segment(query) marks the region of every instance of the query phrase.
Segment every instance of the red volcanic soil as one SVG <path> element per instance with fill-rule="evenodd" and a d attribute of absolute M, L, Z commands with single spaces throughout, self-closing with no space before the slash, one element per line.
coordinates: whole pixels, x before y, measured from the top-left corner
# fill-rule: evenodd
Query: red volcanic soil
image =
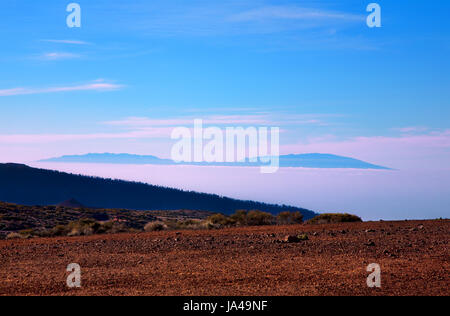
<path fill-rule="evenodd" d="M 292 296 L 306 295 L 450 295 L 450 259 L 448 245 L 450 234 L 450 220 L 435 221 L 375 222 L 310 226 L 306 225 L 239 228 L 210 231 L 163 232 L 64 238 L 0 241 L 0 295 L 218 295 L 249 296 L 284 295 Z M 66 285 L 66 266 L 71 263 L 79 263 L 82 270 L 82 288 L 70 290 Z M 381 288 L 370 288 L 365 284 L 369 274 L 365 268 L 372 263 L 378 263 L 381 267 Z M 306 234 L 310 239 L 296 243 L 283 243 L 279 242 L 288 234 Z"/>

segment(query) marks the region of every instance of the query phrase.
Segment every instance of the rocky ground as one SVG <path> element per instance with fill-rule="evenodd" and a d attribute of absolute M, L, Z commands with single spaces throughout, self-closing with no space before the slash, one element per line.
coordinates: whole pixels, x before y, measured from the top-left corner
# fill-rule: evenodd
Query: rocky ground
<path fill-rule="evenodd" d="M 450 220 L 430 221 L 376 222 L 346 224 L 252 227 L 207 231 L 162 232 L 81 237 L 0 241 L 0 295 L 234 295 L 264 295 L 450 295 L 450 258 L 449 254 Z M 80 289 L 69 289 L 66 284 L 66 266 L 71 263 L 78 263 L 82 270 L 82 283 Z M 366 284 L 368 273 L 365 268 L 373 262 L 381 266 L 381 288 L 369 288 Z"/>

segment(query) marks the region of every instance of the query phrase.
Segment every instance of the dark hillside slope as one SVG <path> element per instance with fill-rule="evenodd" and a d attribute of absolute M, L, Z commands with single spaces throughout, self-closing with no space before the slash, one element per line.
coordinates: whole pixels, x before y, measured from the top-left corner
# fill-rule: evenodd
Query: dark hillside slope
<path fill-rule="evenodd" d="M 278 213 L 284 211 L 300 211 L 306 220 L 316 216 L 314 212 L 306 209 L 247 201 L 237 200 L 216 195 L 185 191 L 140 183 L 76 175 L 48 170 L 32 168 L 25 165 L 13 164 L 0 164 L 0 201 L 28 205 L 55 205 L 68 199 L 74 199 L 87 207 L 102 208 L 121 208 L 135 210 L 168 210 L 187 209 L 203 211 L 220 212 L 226 214 L 234 213 L 238 209 L 248 210 L 257 209 L 272 213 Z"/>

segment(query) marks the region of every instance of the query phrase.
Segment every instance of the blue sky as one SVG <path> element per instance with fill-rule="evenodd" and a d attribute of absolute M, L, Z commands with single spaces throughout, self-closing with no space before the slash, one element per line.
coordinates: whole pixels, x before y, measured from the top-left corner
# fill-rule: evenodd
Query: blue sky
<path fill-rule="evenodd" d="M 3 0 L 0 12 L 0 35 L 2 39 L 0 54 L 0 161 L 31 161 L 57 155 L 97 152 L 125 152 L 168 156 L 171 143 L 168 132 L 175 125 L 186 125 L 197 117 L 218 125 L 259 125 L 280 126 L 284 132 L 281 139 L 283 153 L 324 152 L 346 155 L 397 168 L 429 165 L 446 169 L 450 160 L 450 37 L 449 2 L 445 1 L 378 1 L 382 9 L 382 28 L 368 28 L 365 22 L 367 16 L 366 7 L 371 1 L 204 1 L 175 1 L 77 0 L 82 9 L 82 27 L 70 29 L 66 25 L 66 7 L 70 1 L 52 0 L 45 1 Z"/>

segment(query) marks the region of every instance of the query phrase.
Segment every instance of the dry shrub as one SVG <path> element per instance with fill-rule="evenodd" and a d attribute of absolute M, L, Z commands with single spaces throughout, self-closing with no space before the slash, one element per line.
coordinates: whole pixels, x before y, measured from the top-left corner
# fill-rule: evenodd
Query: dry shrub
<path fill-rule="evenodd" d="M 203 221 L 200 227 L 202 229 L 210 230 L 214 229 L 218 229 L 222 227 L 221 226 L 213 223 L 214 222 L 208 221 L 210 220 L 206 220 L 204 221 Z"/>
<path fill-rule="evenodd" d="M 277 223 L 281 225 L 286 225 L 299 224 L 303 223 L 303 215 L 299 212 L 281 212 L 283 213 L 279 213 L 277 217 Z"/>
<path fill-rule="evenodd" d="M 177 229 L 181 229 L 192 230 L 201 229 L 202 227 L 203 222 L 202 220 L 194 219 L 187 219 L 189 220 L 185 220 L 177 222 Z"/>
<path fill-rule="evenodd" d="M 19 239 L 23 239 L 28 238 L 23 235 L 18 233 L 12 232 L 14 233 L 9 233 L 6 237 L 7 240 Z"/>
<path fill-rule="evenodd" d="M 121 223 L 114 222 L 110 221 L 106 222 L 98 222 L 93 219 L 80 219 L 82 220 L 71 222 L 66 225 L 58 225 L 49 231 L 41 232 L 40 236 L 44 237 L 65 236 L 88 236 L 98 234 L 112 234 L 124 232 L 129 232 L 133 230 Z"/>
<path fill-rule="evenodd" d="M 145 225 L 144 230 L 147 232 L 162 231 L 168 228 L 163 222 L 157 221 L 155 222 L 151 222 Z"/>
<path fill-rule="evenodd" d="M 66 235 L 69 236 L 89 236 L 98 233 L 100 229 L 101 225 L 101 224 L 92 219 L 81 219 L 81 220 L 74 222 L 69 223 L 68 225 L 68 229 L 70 232 Z"/>

